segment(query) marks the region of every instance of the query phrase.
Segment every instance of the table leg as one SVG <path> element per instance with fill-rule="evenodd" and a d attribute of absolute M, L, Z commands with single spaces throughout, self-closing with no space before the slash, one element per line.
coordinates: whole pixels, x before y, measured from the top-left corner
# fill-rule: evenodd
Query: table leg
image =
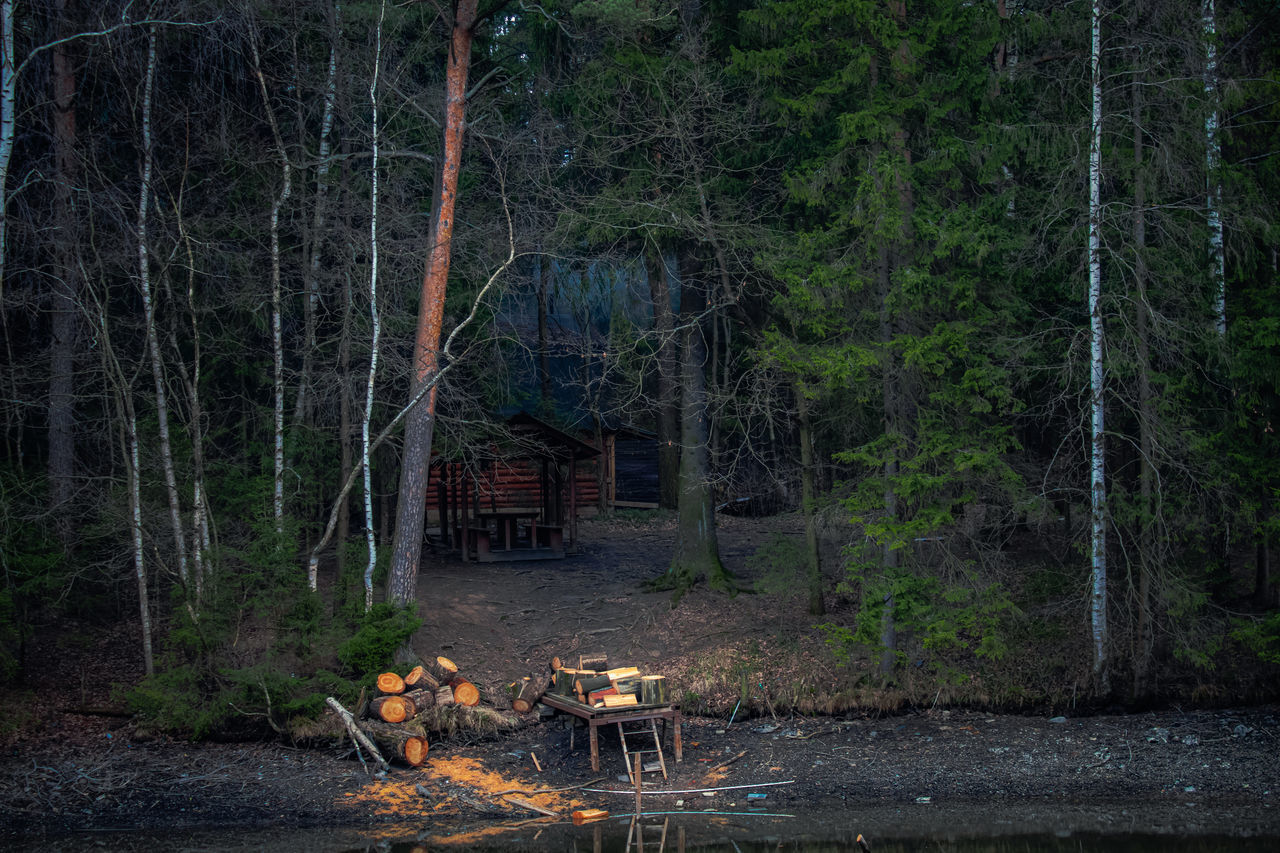
<path fill-rule="evenodd" d="M 594 720 L 588 720 L 591 763 L 592 771 L 599 771 L 598 737 L 597 728 Z"/>
<path fill-rule="evenodd" d="M 674 751 L 676 761 L 681 763 L 682 759 L 681 721 L 681 715 L 679 711 L 676 711 L 673 716 L 673 729 Z"/>

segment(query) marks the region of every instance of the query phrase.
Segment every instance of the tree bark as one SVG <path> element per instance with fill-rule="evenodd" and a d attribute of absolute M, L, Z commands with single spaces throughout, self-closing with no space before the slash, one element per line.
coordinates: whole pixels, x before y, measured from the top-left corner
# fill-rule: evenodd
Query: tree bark
<path fill-rule="evenodd" d="M 1207 106 L 1204 128 L 1206 157 L 1206 209 L 1210 246 L 1210 269 L 1214 292 L 1215 330 L 1220 337 L 1225 335 L 1227 330 L 1224 231 L 1221 215 L 1222 184 L 1220 167 L 1221 145 L 1219 138 L 1219 105 L 1217 55 L 1216 13 L 1214 0 L 1203 0 L 1202 13 L 1203 38 L 1205 47 L 1204 90 Z"/>
<path fill-rule="evenodd" d="M 64 545 L 70 545 L 73 533 L 71 506 L 75 492 L 75 358 L 80 339 L 80 302 L 83 286 L 77 260 L 78 230 L 74 193 L 79 174 L 75 149 L 77 136 L 76 83 L 69 42 L 58 42 L 52 50 L 51 71 L 54 166 L 54 232 L 49 236 L 55 252 L 55 271 L 52 277 L 50 370 L 48 412 L 48 467 L 50 503 L 55 529 Z M 55 32 L 60 39 L 69 37 L 73 29 L 69 20 L 69 0 L 54 0 Z"/>
<path fill-rule="evenodd" d="M 705 371 L 707 356 L 703 318 L 706 297 L 700 279 L 701 267 L 690 245 L 680 255 L 683 339 L 680 483 L 677 532 L 674 555 L 668 573 L 669 587 L 675 589 L 677 600 L 684 591 L 705 577 L 713 588 L 733 591 L 732 577 L 720 561 L 714 511 L 708 442 L 709 428 Z"/>
<path fill-rule="evenodd" d="M 1104 408 L 1104 332 L 1101 281 L 1101 146 L 1102 142 L 1101 1 L 1093 0 L 1091 8 L 1091 123 L 1089 169 L 1089 214 L 1088 247 L 1090 339 L 1091 479 L 1091 592 L 1090 601 L 1093 677 L 1103 694 L 1109 692 L 1106 653 L 1109 640 L 1107 618 L 1106 502 Z"/>
<path fill-rule="evenodd" d="M 802 510 L 805 518 L 806 554 L 805 573 L 808 592 L 808 611 L 810 615 L 823 615 L 825 611 L 820 554 L 816 522 L 816 496 L 812 429 L 810 403 L 801 384 L 797 383 L 794 390 L 797 403 L 801 462 L 802 500 Z"/>
<path fill-rule="evenodd" d="M 446 106 L 443 139 L 443 158 L 434 209 L 430 250 L 422 285 L 413 355 L 413 368 L 410 398 L 416 398 L 436 377 L 444 306 L 451 255 L 451 244 L 466 111 L 466 85 L 478 0 L 458 0 L 446 73 Z M 430 450 L 435 417 L 436 388 L 432 383 L 421 400 L 408 414 L 388 586 L 388 600 L 406 606 L 415 600 L 428 485 Z"/>
<path fill-rule="evenodd" d="M 679 387 L 677 383 L 678 357 L 674 318 L 667 269 L 660 247 L 650 247 L 645 251 L 651 302 L 653 307 L 653 327 L 657 342 L 657 373 L 655 411 L 658 459 L 659 507 L 666 509 L 677 509 L 679 501 L 679 446 L 678 423 Z"/>

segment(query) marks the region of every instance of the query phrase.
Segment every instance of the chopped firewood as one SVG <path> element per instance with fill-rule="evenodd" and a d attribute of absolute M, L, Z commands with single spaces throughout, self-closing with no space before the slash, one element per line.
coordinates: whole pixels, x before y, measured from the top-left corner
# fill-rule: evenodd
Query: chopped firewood
<path fill-rule="evenodd" d="M 377 677 L 376 684 L 378 690 L 384 694 L 399 694 L 404 692 L 405 688 L 405 682 L 401 676 L 393 672 L 384 672 Z"/>
<path fill-rule="evenodd" d="M 617 679 L 613 684 L 619 694 L 639 694 L 641 682 L 638 676 Z"/>
<path fill-rule="evenodd" d="M 573 811 L 572 817 L 575 824 L 582 824 L 588 822 L 605 819 L 611 814 L 608 811 L 599 809 L 584 809 Z"/>
<path fill-rule="evenodd" d="M 606 653 L 595 653 L 579 656 L 578 669 L 591 669 L 597 671 L 603 671 L 608 669 L 608 658 Z"/>
<path fill-rule="evenodd" d="M 434 691 L 439 688 L 439 683 L 437 679 L 428 672 L 422 665 L 413 668 L 404 678 L 406 690 L 419 689 Z"/>
<path fill-rule="evenodd" d="M 620 695 L 615 687 L 610 687 L 598 689 L 590 692 L 587 696 L 587 704 L 594 705 L 608 697 Z"/>
<path fill-rule="evenodd" d="M 371 715 L 375 716 L 389 723 L 398 723 L 410 718 L 415 714 L 413 703 L 401 695 L 385 695 L 374 698 L 369 706 Z"/>
<path fill-rule="evenodd" d="M 554 657 L 549 661 L 549 666 L 550 670 L 554 673 L 562 668 L 562 663 L 560 657 Z"/>
<path fill-rule="evenodd" d="M 665 676 L 650 675 L 641 677 L 640 695 L 641 703 L 647 705 L 660 705 L 668 703 L 668 694 Z"/>
<path fill-rule="evenodd" d="M 603 695 L 602 700 L 605 708 L 610 708 L 639 705 L 637 697 L 633 694 L 627 694 L 625 695 Z"/>
<path fill-rule="evenodd" d="M 616 681 L 623 678 L 636 677 L 640 675 L 640 671 L 637 667 L 631 666 L 607 670 L 603 674 L 609 677 L 611 681 Z"/>
<path fill-rule="evenodd" d="M 435 702 L 436 706 L 441 708 L 451 706 L 455 704 L 455 698 L 452 688 L 446 684 L 438 688 L 435 693 Z"/>
<path fill-rule="evenodd" d="M 605 675 L 597 675 L 595 676 L 579 677 L 576 681 L 576 692 L 586 695 L 596 690 L 612 687 L 612 681 Z"/>

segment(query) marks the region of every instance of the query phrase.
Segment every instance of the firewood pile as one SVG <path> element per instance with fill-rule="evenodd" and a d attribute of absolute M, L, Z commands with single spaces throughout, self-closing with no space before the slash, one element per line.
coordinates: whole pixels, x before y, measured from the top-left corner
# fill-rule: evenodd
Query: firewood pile
<path fill-rule="evenodd" d="M 433 661 L 416 666 L 403 677 L 394 672 L 383 672 L 376 679 L 377 695 L 368 703 L 365 716 L 369 719 L 361 721 L 360 726 L 381 747 L 388 750 L 393 757 L 412 766 L 419 766 L 425 761 L 428 745 L 421 719 L 422 715 L 432 709 L 454 706 L 473 707 L 479 704 L 481 696 L 477 686 L 461 675 L 456 664 L 448 658 L 438 657 Z"/>
<path fill-rule="evenodd" d="M 558 656 L 549 662 L 550 674 L 526 676 L 508 685 L 514 711 L 521 714 L 531 713 L 544 695 L 549 693 L 594 709 L 617 709 L 631 707 L 666 705 L 670 701 L 665 676 L 655 674 L 645 675 L 635 666 L 610 667 L 606 654 L 580 655 L 576 666 L 567 666 Z"/>

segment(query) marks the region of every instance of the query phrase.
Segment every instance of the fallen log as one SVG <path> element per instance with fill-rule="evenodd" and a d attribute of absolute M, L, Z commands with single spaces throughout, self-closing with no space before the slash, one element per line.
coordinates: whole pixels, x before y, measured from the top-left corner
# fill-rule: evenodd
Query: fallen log
<path fill-rule="evenodd" d="M 436 698 L 434 691 L 423 689 L 416 689 L 403 694 L 403 698 L 411 704 L 412 708 L 409 714 L 410 718 L 416 716 L 435 705 Z"/>
<path fill-rule="evenodd" d="M 527 800 L 513 796 L 506 796 L 506 801 L 530 810 L 545 816 L 554 817 L 558 817 L 559 813 L 551 809 L 546 808 L 533 803 Z"/>
<path fill-rule="evenodd" d="M 513 710 L 521 714 L 526 714 L 532 711 L 537 702 L 546 691 L 548 685 L 546 679 L 532 676 L 528 676 L 517 682 L 520 686 L 512 702 Z"/>
<path fill-rule="evenodd" d="M 361 745 L 375 759 L 384 771 L 389 770 L 389 765 L 383 757 L 377 747 L 359 727 L 354 718 L 334 697 L 327 697 L 326 702 L 338 715 L 343 722 L 356 746 L 358 755 Z"/>
<path fill-rule="evenodd" d="M 446 684 L 438 688 L 435 692 L 435 706 L 440 708 L 451 706 L 455 704 L 455 699 L 452 688 Z"/>
<path fill-rule="evenodd" d="M 429 748 L 426 736 L 390 724 L 377 721 L 365 721 L 361 726 L 378 746 L 385 750 L 390 756 L 411 766 L 420 766 L 425 760 Z"/>

